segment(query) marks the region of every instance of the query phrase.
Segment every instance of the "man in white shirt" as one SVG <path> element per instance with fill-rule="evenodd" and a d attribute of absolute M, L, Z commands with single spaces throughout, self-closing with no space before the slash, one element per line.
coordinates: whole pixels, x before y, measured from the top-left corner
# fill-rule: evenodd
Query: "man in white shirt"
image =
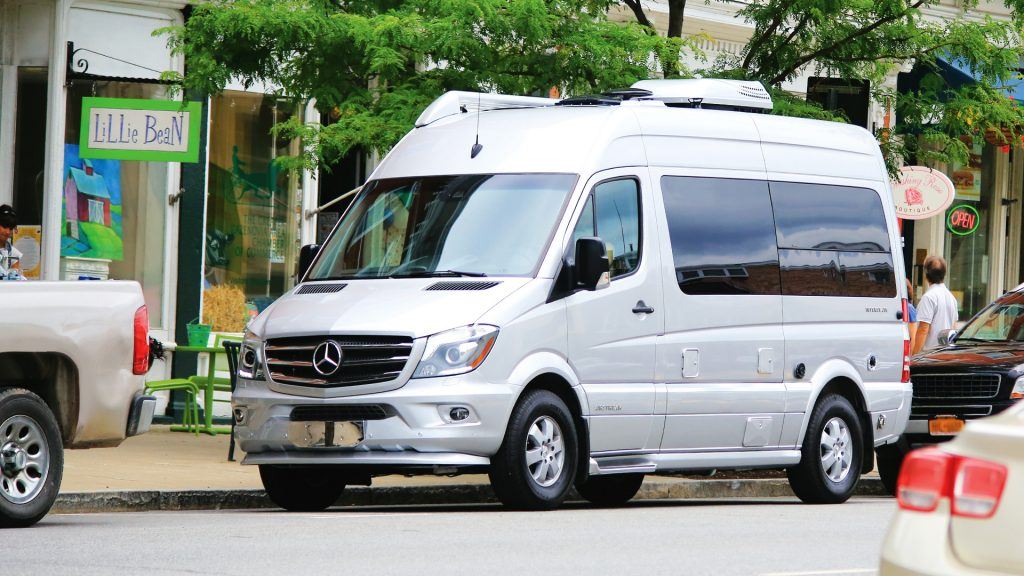
<path fill-rule="evenodd" d="M 944 330 L 953 328 L 958 319 L 958 303 L 953 295 L 944 284 L 947 269 L 946 262 L 941 257 L 930 256 L 924 261 L 925 276 L 930 286 L 921 299 L 917 309 L 917 315 L 918 325 L 913 354 L 938 347 L 938 335 Z"/>

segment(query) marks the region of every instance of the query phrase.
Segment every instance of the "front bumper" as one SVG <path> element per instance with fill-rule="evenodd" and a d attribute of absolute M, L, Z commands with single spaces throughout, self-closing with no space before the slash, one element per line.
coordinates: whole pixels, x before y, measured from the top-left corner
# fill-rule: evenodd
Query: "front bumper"
<path fill-rule="evenodd" d="M 233 395 L 232 405 L 236 421 L 235 434 L 239 447 L 248 454 L 242 464 L 330 464 L 374 468 L 382 471 L 440 466 L 461 468 L 489 465 L 489 459 L 500 447 L 519 390 L 511 385 L 474 381 L 471 374 L 446 378 L 411 379 L 401 387 L 390 391 L 333 398 L 320 398 L 289 395 L 269 390 L 264 382 L 240 380 Z M 387 418 L 363 420 L 363 440 L 354 447 L 305 447 L 300 439 L 288 437 L 293 409 L 299 406 L 314 406 L 319 409 L 375 405 L 386 407 Z M 470 417 L 456 423 L 447 416 L 454 407 L 468 408 Z"/>

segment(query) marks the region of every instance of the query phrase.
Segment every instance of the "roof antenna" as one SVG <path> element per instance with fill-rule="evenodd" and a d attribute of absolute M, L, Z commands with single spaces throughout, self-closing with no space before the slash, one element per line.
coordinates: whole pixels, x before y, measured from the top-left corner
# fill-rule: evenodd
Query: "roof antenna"
<path fill-rule="evenodd" d="M 482 93 L 478 92 L 478 107 L 477 114 L 476 133 L 476 137 L 475 142 L 471 148 L 471 159 L 475 158 L 482 150 L 483 146 L 479 142 L 479 130 L 481 107 L 481 94 Z"/>

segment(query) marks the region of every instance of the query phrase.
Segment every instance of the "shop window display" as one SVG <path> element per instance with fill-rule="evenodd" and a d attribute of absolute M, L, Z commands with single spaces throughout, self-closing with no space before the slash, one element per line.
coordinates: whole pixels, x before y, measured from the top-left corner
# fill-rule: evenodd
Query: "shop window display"
<path fill-rule="evenodd" d="M 967 164 L 954 167 L 950 174 L 956 190 L 954 202 L 945 212 L 945 257 L 948 263 L 947 286 L 957 299 L 960 309 L 960 320 L 967 320 L 989 302 L 991 210 L 995 195 L 995 185 L 994 171 L 996 147 L 978 141 L 969 143 L 971 152 Z M 977 218 L 965 227 L 957 218 L 963 214 L 972 214 Z"/>
<path fill-rule="evenodd" d="M 61 248 L 61 278 L 68 280 L 93 279 L 113 279 L 136 280 L 141 284 L 148 310 L 151 328 L 164 328 L 163 307 L 165 250 L 165 227 L 168 205 L 169 163 L 123 160 L 82 159 L 79 154 L 82 99 L 91 96 L 122 98 L 167 99 L 167 88 L 163 85 L 126 82 L 97 82 L 76 81 L 68 92 L 63 177 Z"/>
<path fill-rule="evenodd" d="M 300 210 L 297 176 L 281 169 L 274 159 L 299 152 L 297 141 L 277 137 L 270 133 L 274 124 L 287 120 L 295 110 L 293 105 L 262 94 L 227 91 L 211 100 L 211 116 L 204 282 L 206 290 L 222 287 L 232 287 L 243 291 L 248 314 L 255 314 L 293 286 L 298 250 L 298 237 Z M 237 328 L 244 326 L 244 315 Z"/>

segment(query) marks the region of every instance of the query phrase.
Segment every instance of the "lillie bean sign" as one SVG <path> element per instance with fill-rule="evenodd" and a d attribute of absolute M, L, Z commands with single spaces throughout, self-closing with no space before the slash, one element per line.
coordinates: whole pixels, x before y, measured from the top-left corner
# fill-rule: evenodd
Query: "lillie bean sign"
<path fill-rule="evenodd" d="M 927 167 L 919 166 L 906 166 L 900 169 L 900 179 L 893 182 L 893 196 L 897 218 L 916 220 L 925 219 L 941 213 L 950 206 L 954 199 L 955 193 L 954 184 L 945 174 Z"/>
<path fill-rule="evenodd" d="M 199 140 L 201 119 L 201 104 L 197 102 L 183 102 L 159 100 L 109 98 L 88 98 L 83 98 L 80 140 L 80 157 L 87 158 L 174 162 L 197 162 L 199 154 Z"/>

